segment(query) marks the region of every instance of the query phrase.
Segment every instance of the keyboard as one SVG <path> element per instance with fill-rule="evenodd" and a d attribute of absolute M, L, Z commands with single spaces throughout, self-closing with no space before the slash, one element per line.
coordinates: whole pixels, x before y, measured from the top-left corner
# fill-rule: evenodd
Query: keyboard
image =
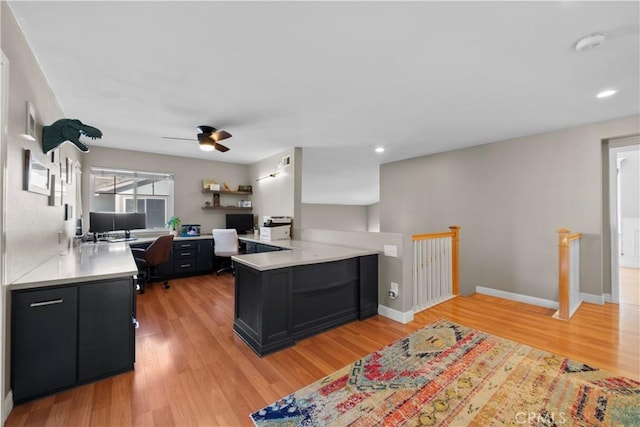
<path fill-rule="evenodd" d="M 122 242 L 133 241 L 138 239 L 135 237 L 132 237 L 128 238 L 111 238 L 106 240 L 111 243 Z"/>

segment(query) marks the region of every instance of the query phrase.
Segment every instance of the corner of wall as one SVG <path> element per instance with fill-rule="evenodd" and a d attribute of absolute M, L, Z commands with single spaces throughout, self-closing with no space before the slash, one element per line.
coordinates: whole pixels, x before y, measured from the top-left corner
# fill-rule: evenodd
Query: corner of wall
<path fill-rule="evenodd" d="M 401 323 L 405 324 L 410 322 L 414 319 L 414 314 L 412 310 L 404 312 L 382 305 L 378 305 L 378 314 L 382 316 Z"/>

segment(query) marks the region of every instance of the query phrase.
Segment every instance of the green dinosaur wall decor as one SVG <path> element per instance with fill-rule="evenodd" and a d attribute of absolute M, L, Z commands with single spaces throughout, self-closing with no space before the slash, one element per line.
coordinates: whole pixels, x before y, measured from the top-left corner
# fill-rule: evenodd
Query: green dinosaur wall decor
<path fill-rule="evenodd" d="M 67 141 L 73 143 L 77 148 L 83 152 L 88 152 L 89 148 L 78 139 L 83 135 L 93 139 L 98 139 L 102 137 L 102 132 L 96 128 L 82 123 L 80 120 L 63 118 L 56 121 L 52 125 L 43 127 L 42 138 L 42 144 L 43 152 L 47 153 Z"/>

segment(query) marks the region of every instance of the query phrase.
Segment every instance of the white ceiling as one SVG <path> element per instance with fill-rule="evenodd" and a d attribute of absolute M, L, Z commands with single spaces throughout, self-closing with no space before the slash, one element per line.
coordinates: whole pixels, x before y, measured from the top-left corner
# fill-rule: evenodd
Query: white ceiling
<path fill-rule="evenodd" d="M 10 1 L 10 5 L 67 116 L 102 129 L 104 138 L 88 144 L 249 164 L 295 146 L 303 147 L 303 203 L 369 204 L 378 201 L 378 164 L 635 114 L 640 110 L 639 2 L 195 2 L 60 2 Z M 226 153 L 202 153 L 195 142 L 164 140 L 162 136 L 193 138 L 200 123 L 228 130 L 234 137 L 223 142 L 232 149 Z M 579 52 L 573 48 L 580 38 L 592 32 L 605 32 L 608 40 L 597 49 Z M 597 92 L 610 86 L 621 90 L 617 96 L 603 100 L 594 99 Z M 387 149 L 381 156 L 372 151 L 379 144 Z"/>

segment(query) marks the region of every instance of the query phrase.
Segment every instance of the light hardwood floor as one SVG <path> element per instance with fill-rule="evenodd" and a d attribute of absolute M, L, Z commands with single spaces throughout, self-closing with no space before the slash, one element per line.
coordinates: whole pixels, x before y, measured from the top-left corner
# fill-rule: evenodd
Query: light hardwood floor
<path fill-rule="evenodd" d="M 231 275 L 211 276 L 172 280 L 170 290 L 164 290 L 161 284 L 153 284 L 138 300 L 137 360 L 134 371 L 53 395 L 14 408 L 5 425 L 116 426 L 136 425 L 235 426 L 251 425 L 248 414 L 439 318 L 444 318 L 500 336 L 579 360 L 640 381 L 640 307 L 633 305 L 583 305 L 569 322 L 552 319 L 552 310 L 480 295 L 455 298 L 418 314 L 413 322 L 404 325 L 379 316 L 349 324 L 304 340 L 294 346 L 260 359 L 232 332 L 233 310 L 233 284 Z"/>
<path fill-rule="evenodd" d="M 619 283 L 620 293 L 619 298 L 621 303 L 640 305 L 640 269 L 636 268 L 631 268 L 621 267 L 619 270 Z"/>

